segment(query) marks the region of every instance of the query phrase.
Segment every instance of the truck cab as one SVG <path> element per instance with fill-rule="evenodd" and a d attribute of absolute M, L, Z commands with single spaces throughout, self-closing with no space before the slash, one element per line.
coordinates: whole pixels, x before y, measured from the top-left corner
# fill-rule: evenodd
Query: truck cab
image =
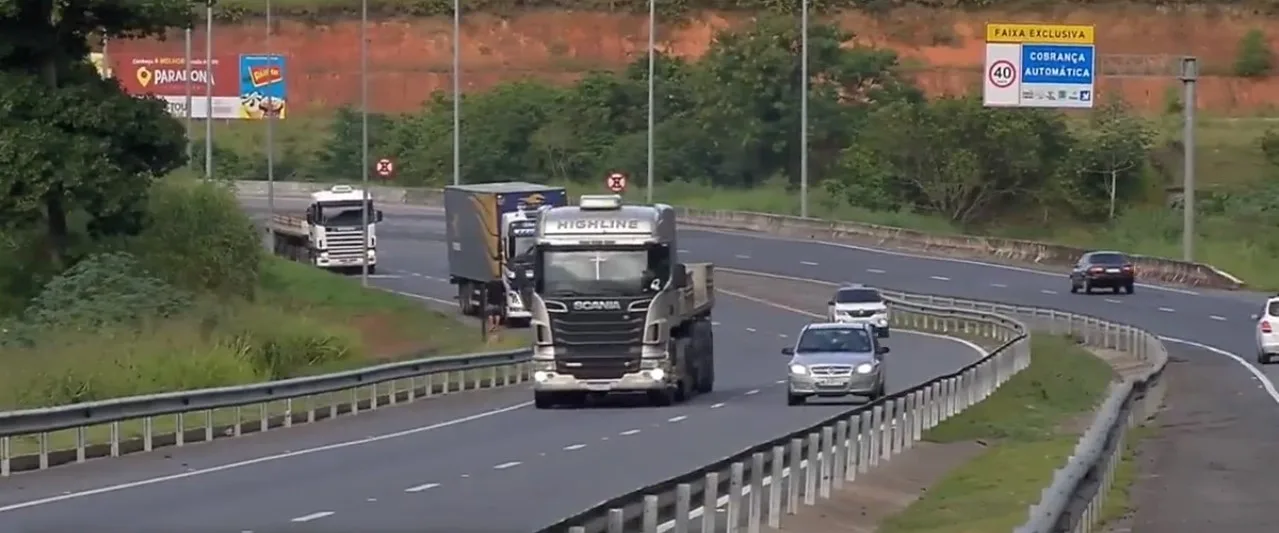
<path fill-rule="evenodd" d="M 375 272 L 377 263 L 376 244 L 376 225 L 383 220 L 383 213 L 375 208 L 370 198 L 365 206 L 365 191 L 345 185 L 336 185 L 329 189 L 312 193 L 311 202 L 303 216 L 283 214 L 274 216 L 270 226 L 275 235 L 275 254 L 328 269 L 361 269 L 367 262 L 370 273 Z M 368 251 L 365 255 L 365 238 L 367 234 Z M 367 228 L 365 224 L 365 208 L 367 208 Z"/>
<path fill-rule="evenodd" d="M 533 254 L 534 288 L 529 306 L 534 330 L 534 395 L 538 408 L 584 401 L 590 394 L 619 393 L 644 393 L 653 404 L 668 405 L 714 388 L 713 339 L 710 316 L 714 296 L 711 265 L 683 265 L 677 258 L 675 211 L 668 205 L 622 205 L 620 196 L 583 196 L 578 206 L 546 208 L 540 212 L 535 250 Z"/>
<path fill-rule="evenodd" d="M 528 323 L 532 316 L 526 305 L 531 298 L 535 273 L 533 266 L 533 258 L 536 245 L 537 221 L 541 205 L 525 205 L 512 212 L 503 213 L 501 223 L 503 286 L 505 293 L 506 310 L 504 315 L 508 324 L 518 325 Z"/>

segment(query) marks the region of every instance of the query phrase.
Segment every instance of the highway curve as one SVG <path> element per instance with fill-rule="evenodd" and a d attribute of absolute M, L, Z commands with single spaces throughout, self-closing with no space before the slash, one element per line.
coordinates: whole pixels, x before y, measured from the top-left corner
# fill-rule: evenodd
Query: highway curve
<path fill-rule="evenodd" d="M 537 411 L 528 405 L 528 390 L 470 393 L 287 430 L 19 475 L 0 484 L 0 532 L 23 533 L 75 530 L 140 533 L 188 530 L 240 532 L 297 531 L 522 531 L 545 524 L 611 497 L 696 467 L 756 443 L 814 423 L 847 405 L 785 407 L 779 382 L 785 359 L 777 352 L 809 317 L 725 295 L 716 308 L 718 391 L 684 405 L 658 409 L 618 405 L 576 410 Z M 379 236 L 381 265 L 376 285 L 439 302 L 452 298 L 453 288 L 446 281 L 439 215 L 416 216 L 413 209 L 386 205 L 386 222 Z M 891 338 L 890 391 L 948 372 L 978 356 L 972 348 L 948 339 L 901 333 Z"/>

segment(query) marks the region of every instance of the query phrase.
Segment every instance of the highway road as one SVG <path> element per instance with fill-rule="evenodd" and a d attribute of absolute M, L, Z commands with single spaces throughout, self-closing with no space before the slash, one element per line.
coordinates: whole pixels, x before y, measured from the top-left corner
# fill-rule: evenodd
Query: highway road
<path fill-rule="evenodd" d="M 915 254 L 751 233 L 687 229 L 681 232 L 679 245 L 693 261 L 710 261 L 722 266 L 834 282 L 857 281 L 885 288 L 1060 309 L 1134 325 L 1162 336 L 1172 349 L 1171 382 L 1186 384 L 1173 390 L 1170 411 L 1161 423 L 1167 427 L 1143 470 L 1171 476 L 1166 482 L 1140 487 L 1141 515 L 1150 514 L 1157 518 L 1139 520 L 1137 533 L 1174 533 L 1168 524 L 1200 524 L 1226 531 L 1255 531 L 1256 524 L 1279 522 L 1279 498 L 1257 491 L 1279 479 L 1279 462 L 1261 459 L 1272 453 L 1279 398 L 1274 382 L 1279 376 L 1279 365 L 1258 366 L 1254 361 L 1254 323 L 1249 316 L 1259 311 L 1266 295 L 1245 291 L 1236 292 L 1139 285 L 1135 294 L 1070 294 L 1067 279 L 1063 273 L 959 259 L 938 258 Z M 440 210 L 410 206 L 391 206 L 396 222 L 386 228 L 389 234 L 414 233 L 423 235 L 442 232 Z M 1203 380 L 1230 386 L 1200 386 Z"/>
<path fill-rule="evenodd" d="M 242 532 L 527 531 L 644 485 L 681 473 L 769 438 L 816 423 L 848 405 L 785 406 L 779 381 L 786 359 L 778 351 L 809 317 L 754 301 L 724 295 L 715 310 L 717 342 L 717 390 L 690 403 L 661 409 L 614 405 L 542 412 L 531 408 L 527 389 L 470 393 L 292 429 L 21 475 L 0 484 L 0 532 L 21 533 L 80 530 L 140 533 L 183 530 Z M 451 300 L 454 288 L 447 283 L 440 216 L 392 205 L 379 235 L 381 264 L 375 285 L 440 304 Z M 890 338 L 889 387 L 893 391 L 950 371 L 978 357 L 973 347 L 944 338 L 902 333 Z M 260 216 L 261 203 L 250 203 L 249 209 Z"/>

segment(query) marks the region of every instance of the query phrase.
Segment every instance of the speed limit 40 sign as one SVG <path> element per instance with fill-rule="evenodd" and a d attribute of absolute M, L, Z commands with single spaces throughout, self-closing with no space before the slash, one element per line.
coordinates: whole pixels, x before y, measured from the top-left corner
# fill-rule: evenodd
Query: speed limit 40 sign
<path fill-rule="evenodd" d="M 1017 68 L 1012 62 L 1004 60 L 997 60 L 992 63 L 987 72 L 989 83 L 996 88 L 1007 88 L 1012 86 L 1017 80 Z"/>

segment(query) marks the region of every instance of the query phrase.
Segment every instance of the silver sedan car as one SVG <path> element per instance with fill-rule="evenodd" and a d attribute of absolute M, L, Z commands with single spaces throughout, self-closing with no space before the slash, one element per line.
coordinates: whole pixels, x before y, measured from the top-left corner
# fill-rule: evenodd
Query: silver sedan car
<path fill-rule="evenodd" d="M 874 400 L 885 395 L 885 377 L 883 355 L 889 352 L 889 347 L 880 345 L 871 325 L 860 323 L 821 323 L 807 325 L 801 331 L 794 347 L 783 348 L 782 353 L 791 358 L 788 367 L 788 405 L 801 405 L 810 397 L 830 397 L 861 396 Z"/>

